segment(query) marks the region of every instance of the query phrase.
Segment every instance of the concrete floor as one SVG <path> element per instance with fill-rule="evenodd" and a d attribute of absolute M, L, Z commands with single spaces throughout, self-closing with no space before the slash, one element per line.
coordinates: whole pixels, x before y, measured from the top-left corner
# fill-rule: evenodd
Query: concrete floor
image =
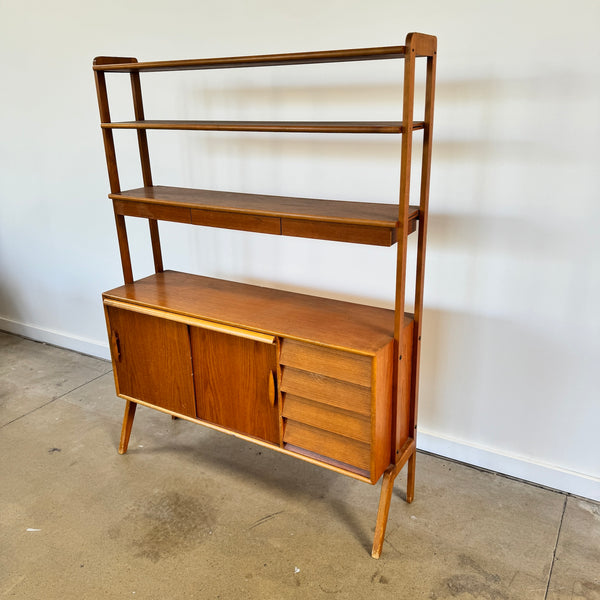
<path fill-rule="evenodd" d="M 376 562 L 369 555 L 380 489 L 351 479 L 142 407 L 138 408 L 128 455 L 120 456 L 116 451 L 124 402 L 116 397 L 110 363 L 0 332 L 0 597 L 32 600 L 117 598 L 148 599 L 277 599 L 348 598 L 528 600 L 533 599 L 600 599 L 600 505 L 424 454 L 418 455 L 416 499 L 412 506 L 403 502 L 404 477 L 397 480 L 382 557 Z"/>

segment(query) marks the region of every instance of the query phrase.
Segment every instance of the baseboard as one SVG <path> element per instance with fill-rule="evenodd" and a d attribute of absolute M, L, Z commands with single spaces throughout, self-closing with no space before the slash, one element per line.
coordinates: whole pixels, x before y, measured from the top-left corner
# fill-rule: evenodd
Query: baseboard
<path fill-rule="evenodd" d="M 498 450 L 433 433 L 419 428 L 417 439 L 417 447 L 421 450 L 513 477 L 554 489 L 600 502 L 600 478 L 562 468 L 558 466 L 537 461 L 504 452 Z"/>
<path fill-rule="evenodd" d="M 81 353 L 104 359 L 110 360 L 110 354 L 107 342 L 103 342 L 89 339 L 33 325 L 25 324 L 2 317 L 0 317 L 0 330 L 25 337 L 40 342 L 46 343 L 75 351 Z"/>

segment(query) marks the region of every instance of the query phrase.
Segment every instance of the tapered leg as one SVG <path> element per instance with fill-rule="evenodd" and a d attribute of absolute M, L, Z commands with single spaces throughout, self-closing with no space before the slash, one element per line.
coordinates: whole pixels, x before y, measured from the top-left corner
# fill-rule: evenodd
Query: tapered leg
<path fill-rule="evenodd" d="M 127 450 L 133 423 L 137 406 L 137 403 L 128 400 L 126 404 L 122 428 L 119 449 L 119 454 L 124 454 Z"/>
<path fill-rule="evenodd" d="M 381 553 L 388 517 L 394 482 L 397 474 L 395 467 L 390 467 L 384 474 L 382 484 L 374 538 L 372 550 L 372 557 L 378 559 Z"/>
<path fill-rule="evenodd" d="M 416 461 L 416 450 L 411 456 L 408 462 L 407 481 L 407 486 L 406 499 L 407 503 L 412 503 L 414 497 L 415 483 Z"/>

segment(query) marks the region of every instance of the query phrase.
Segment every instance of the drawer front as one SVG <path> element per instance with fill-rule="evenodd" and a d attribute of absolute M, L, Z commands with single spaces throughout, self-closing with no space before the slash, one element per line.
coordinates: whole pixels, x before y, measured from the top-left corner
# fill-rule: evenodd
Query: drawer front
<path fill-rule="evenodd" d="M 281 391 L 287 393 L 360 414 L 369 417 L 371 413 L 371 390 L 365 387 L 291 367 L 284 367 L 282 372 Z"/>
<path fill-rule="evenodd" d="M 153 203 L 131 202 L 120 200 L 112 200 L 116 213 L 122 215 L 185 223 L 191 223 L 190 209 L 184 207 L 166 206 Z"/>
<path fill-rule="evenodd" d="M 280 218 L 275 217 L 218 211 L 207 209 L 192 209 L 191 214 L 192 224 L 215 227 L 279 235 L 281 232 Z"/>
<path fill-rule="evenodd" d="M 282 371 L 281 389 L 282 395 L 283 444 L 318 457 L 324 461 L 371 477 L 373 457 L 374 381 L 374 357 L 292 340 L 282 340 L 280 359 Z"/>
<path fill-rule="evenodd" d="M 343 381 L 367 387 L 371 387 L 372 371 L 372 357 L 355 354 L 331 348 L 309 344 L 293 340 L 284 340 L 282 344 L 280 362 L 284 365 L 319 374 Z"/>
<path fill-rule="evenodd" d="M 341 409 L 319 403 L 286 393 L 282 414 L 286 419 L 302 423 L 340 435 L 368 444 L 371 440 L 371 423 L 370 418 Z"/>
<path fill-rule="evenodd" d="M 351 224 L 335 222 L 317 221 L 305 219 L 281 218 L 282 235 L 319 239 L 332 240 L 345 242 L 369 244 L 370 245 L 390 246 L 396 241 L 396 227 L 374 227 L 369 225 Z"/>
<path fill-rule="evenodd" d="M 284 426 L 284 441 L 292 445 L 358 468 L 366 472 L 370 471 L 371 450 L 369 445 L 340 435 L 288 419 Z"/>

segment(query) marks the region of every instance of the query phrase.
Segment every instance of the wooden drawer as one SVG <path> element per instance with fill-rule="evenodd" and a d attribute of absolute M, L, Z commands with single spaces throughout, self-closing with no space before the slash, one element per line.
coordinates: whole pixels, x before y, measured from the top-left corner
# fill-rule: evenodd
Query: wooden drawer
<path fill-rule="evenodd" d="M 384 246 L 390 246 L 395 243 L 397 236 L 395 227 L 382 227 L 366 225 L 288 218 L 281 218 L 281 225 L 282 235 L 320 239 Z"/>
<path fill-rule="evenodd" d="M 290 394 L 286 394 L 282 410 L 282 416 L 287 419 L 306 424 L 368 444 L 371 442 L 371 422 L 368 417 L 360 415 L 341 409 L 319 403 Z"/>
<path fill-rule="evenodd" d="M 281 364 L 344 381 L 367 387 L 371 387 L 372 373 L 372 357 L 312 344 L 305 343 L 294 340 L 283 340 L 280 359 Z"/>
<path fill-rule="evenodd" d="M 193 224 L 207 226 L 263 233 L 277 234 L 281 234 L 281 226 L 279 217 L 275 217 L 218 211 L 207 209 L 191 209 L 191 219 Z"/>
<path fill-rule="evenodd" d="M 371 454 L 370 445 L 295 421 L 288 420 L 284 427 L 284 442 L 293 445 L 355 467 L 366 472 L 370 471 Z"/>
<path fill-rule="evenodd" d="M 369 417 L 371 413 L 371 389 L 361 386 L 291 367 L 284 367 L 282 372 L 281 391 L 287 393 L 316 401 L 328 405 L 340 408 Z"/>
<path fill-rule="evenodd" d="M 391 377 L 392 345 L 391 341 L 372 355 L 353 352 L 284 338 L 281 343 L 280 361 L 282 374 L 281 383 L 282 398 L 283 444 L 295 451 L 362 474 L 375 482 L 391 462 L 391 400 L 392 386 Z"/>
<path fill-rule="evenodd" d="M 186 223 L 191 223 L 190 208 L 163 205 L 155 203 L 133 202 L 118 200 L 113 200 L 114 209 L 117 214 L 167 221 Z"/>

